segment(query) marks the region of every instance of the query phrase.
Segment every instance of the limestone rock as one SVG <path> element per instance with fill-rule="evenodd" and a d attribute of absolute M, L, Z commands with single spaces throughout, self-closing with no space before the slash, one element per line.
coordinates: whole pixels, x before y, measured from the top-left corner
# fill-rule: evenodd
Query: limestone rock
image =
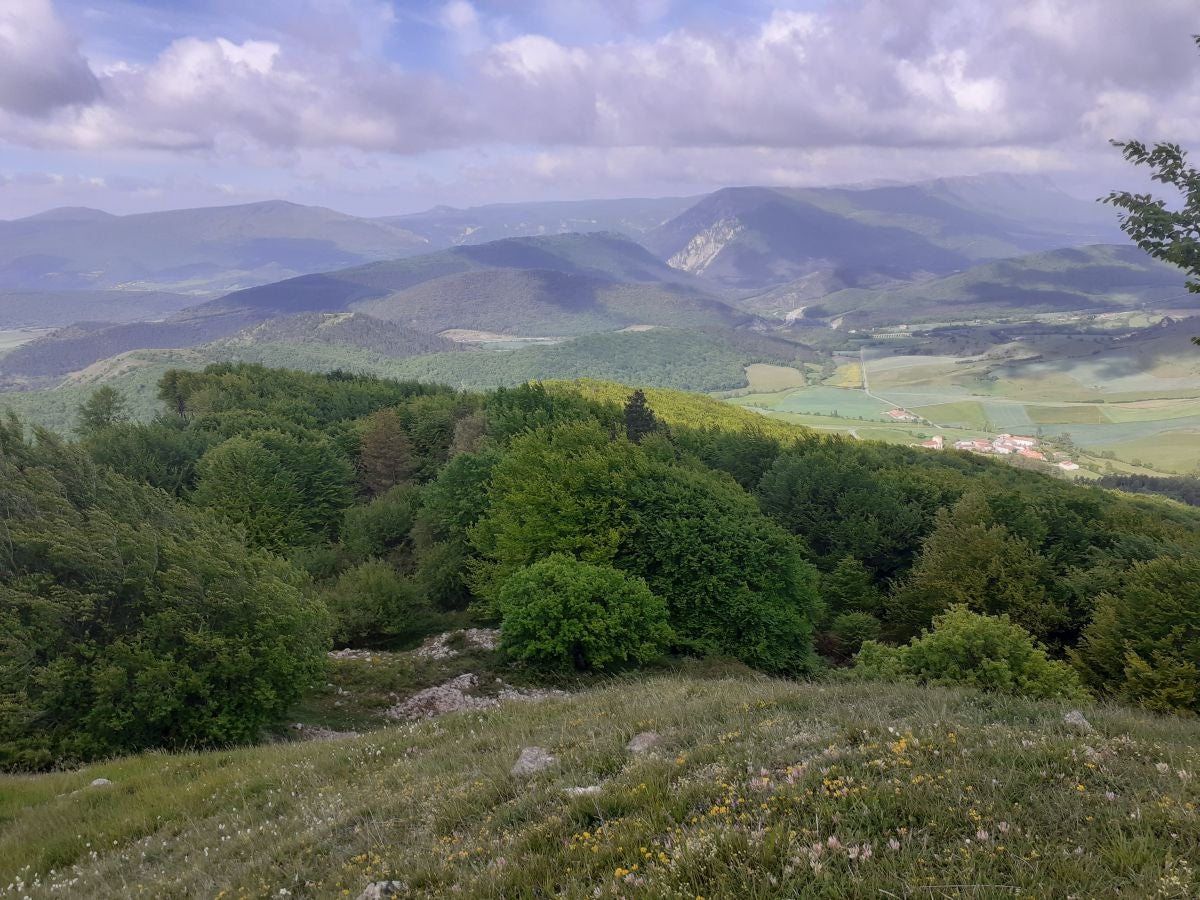
<path fill-rule="evenodd" d="M 111 785 L 112 783 L 109 779 L 103 778 L 96 778 L 90 783 L 89 787 L 102 787 Z"/>
<path fill-rule="evenodd" d="M 660 737 L 656 732 L 646 731 L 634 735 L 628 743 L 626 749 L 629 753 L 640 754 L 649 750 L 659 742 Z"/>
<path fill-rule="evenodd" d="M 409 888 L 406 882 L 392 880 L 374 882 L 370 883 L 358 896 L 357 900 L 384 900 L 388 898 L 404 896 L 408 893 Z"/>
<path fill-rule="evenodd" d="M 1064 717 L 1063 722 L 1084 732 L 1092 732 L 1092 727 L 1088 721 L 1079 710 L 1070 710 Z"/>
<path fill-rule="evenodd" d="M 555 757 L 542 747 L 532 746 L 523 749 L 517 761 L 510 772 L 516 776 L 528 776 L 544 770 L 554 765 L 557 761 Z"/>

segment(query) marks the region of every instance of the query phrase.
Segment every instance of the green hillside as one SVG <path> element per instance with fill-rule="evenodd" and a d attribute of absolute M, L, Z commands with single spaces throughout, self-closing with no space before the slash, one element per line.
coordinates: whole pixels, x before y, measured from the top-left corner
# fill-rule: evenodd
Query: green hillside
<path fill-rule="evenodd" d="M 964 692 L 886 685 L 813 685 L 746 677 L 713 680 L 667 676 L 619 682 L 562 699 L 457 715 L 341 740 L 194 754 L 135 756 L 60 774 L 0 779 L 0 879 L 15 897 L 357 897 L 371 882 L 399 881 L 402 895 L 616 897 L 981 896 L 1063 897 L 1194 896 L 1200 889 L 1196 772 L 1200 765 L 1200 725 L 1108 707 L 1083 709 L 1094 730 L 1086 734 L 1063 724 L 1064 703 L 988 699 Z M 558 763 L 529 779 L 509 774 L 523 747 L 544 746 Z M 649 731 L 662 737 L 648 754 L 624 750 L 632 735 Z M 87 787 L 97 777 L 111 780 L 109 787 Z"/>

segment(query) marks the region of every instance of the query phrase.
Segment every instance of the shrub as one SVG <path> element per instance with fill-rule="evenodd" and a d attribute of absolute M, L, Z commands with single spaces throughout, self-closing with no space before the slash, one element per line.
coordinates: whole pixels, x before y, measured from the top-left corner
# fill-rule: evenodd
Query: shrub
<path fill-rule="evenodd" d="M 1200 714 L 1200 561 L 1192 557 L 1177 559 L 1166 557 L 1135 565 L 1117 591 L 1100 595 L 1093 622 L 1087 627 L 1074 657 L 1087 683 L 1100 692 L 1136 702 L 1158 711 Z"/>
<path fill-rule="evenodd" d="M 36 768 L 158 747 L 206 746 L 253 740 L 323 674 L 329 622 L 323 606 L 303 592 L 301 576 L 283 562 L 246 549 L 209 516 L 95 465 L 78 449 L 53 446 L 27 447 L 0 433 L 0 508 L 4 509 L 5 552 L 0 554 L 0 768 Z"/>
<path fill-rule="evenodd" d="M 498 605 L 503 617 L 503 648 L 511 655 L 541 668 L 560 671 L 598 671 L 647 662 L 661 654 L 671 639 L 665 603 L 651 592 L 643 581 L 607 567 L 588 564 L 563 554 L 555 554 L 511 574 L 498 593 Z"/>
<path fill-rule="evenodd" d="M 1057 697 L 1079 698 L 1086 695 L 1074 670 L 1065 663 L 1051 659 L 1027 632 L 1004 615 L 996 617 L 978 614 L 959 604 L 934 619 L 933 628 L 925 631 L 905 647 L 887 648 L 868 640 L 856 658 L 856 671 L 870 677 L 907 677 L 923 683 L 945 685 L 966 685 L 985 690 L 1017 694 L 1040 698 Z"/>
<path fill-rule="evenodd" d="M 354 560 L 359 561 L 380 556 L 404 542 L 413 526 L 420 501 L 419 489 L 412 485 L 396 485 L 367 504 L 353 506 L 346 510 L 342 528 L 342 539 L 346 549 Z"/>
<path fill-rule="evenodd" d="M 369 560 L 343 573 L 325 595 L 326 603 L 333 617 L 335 638 L 340 642 L 358 642 L 389 638 L 410 637 L 422 633 L 430 624 L 430 609 L 420 599 L 412 584 L 387 563 L 379 560 Z"/>
<path fill-rule="evenodd" d="M 879 637 L 881 630 L 881 623 L 876 617 L 868 613 L 858 612 L 847 612 L 835 617 L 828 630 L 838 640 L 838 648 L 841 653 L 849 656 L 858 652 L 866 641 L 873 641 Z"/>

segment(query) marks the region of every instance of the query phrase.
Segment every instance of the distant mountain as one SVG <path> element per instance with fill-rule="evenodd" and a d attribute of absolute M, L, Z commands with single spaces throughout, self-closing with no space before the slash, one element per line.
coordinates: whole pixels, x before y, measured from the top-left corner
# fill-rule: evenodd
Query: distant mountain
<path fill-rule="evenodd" d="M 461 349 L 461 345 L 437 335 L 418 331 L 360 313 L 308 313 L 271 319 L 251 327 L 218 343 L 225 350 L 265 344 L 311 345 L 320 344 L 370 352 L 386 357 L 399 358 L 424 354 L 454 352 Z"/>
<path fill-rule="evenodd" d="M 574 335 L 640 324 L 678 326 L 742 326 L 754 323 L 754 316 L 731 307 L 702 289 L 702 282 L 689 274 L 672 269 L 635 242 L 613 233 L 510 239 L 301 277 L 235 292 L 184 311 L 162 322 L 106 326 L 85 325 L 61 331 L 21 346 L 0 361 L 0 368 L 11 380 L 62 375 L 114 355 L 136 349 L 190 347 L 224 338 L 267 320 L 303 313 L 359 311 L 424 333 L 459 328 L 511 331 L 532 335 Z"/>
<path fill-rule="evenodd" d="M 565 233 L 613 232 L 636 238 L 676 216 L 695 203 L 699 197 L 682 198 L 622 199 L 496 204 L 462 209 L 445 206 L 439 206 L 425 212 L 379 219 L 383 223 L 410 231 L 427 239 L 433 247 L 483 243 L 508 237 L 549 235 Z"/>
<path fill-rule="evenodd" d="M 1200 304 L 1200 298 L 1185 291 L 1183 274 L 1178 268 L 1152 259 L 1138 248 L 1125 245 L 1100 245 L 1056 250 L 982 264 L 952 275 L 915 284 L 879 290 L 846 289 L 829 294 L 804 310 L 804 319 L 840 319 L 843 327 L 996 317 L 1025 313 L 1128 309 L 1148 306 L 1194 308 Z M 755 299 L 755 309 L 770 307 L 769 294 Z M 780 296 L 780 306 L 793 302 L 790 297 Z"/>
<path fill-rule="evenodd" d="M 683 213 L 644 235 L 643 242 L 672 266 L 734 287 L 751 288 L 781 284 L 816 274 L 841 281 L 848 286 L 873 286 L 884 279 L 911 279 L 952 272 L 977 261 L 1012 256 L 1036 250 L 1121 239 L 1114 219 L 1101 207 L 1084 203 L 1057 190 L 1048 181 L 1014 176 L 984 176 L 968 179 L 946 179 L 918 184 L 861 188 L 778 189 L 757 187 L 727 188 L 705 197 Z"/>
<path fill-rule="evenodd" d="M 426 239 L 388 223 L 354 217 L 323 208 L 273 201 L 262 203 L 117 216 L 86 208 L 64 208 L 13 221 L 0 221 L 0 290 L 143 289 L 209 295 L 300 274 L 349 266 L 372 260 L 401 257 L 428 250 Z"/>
<path fill-rule="evenodd" d="M 195 297 L 158 291 L 24 291 L 0 292 L 0 328 L 25 327 L 59 327 L 83 321 L 99 321 L 119 323 L 161 319 L 197 303 Z"/>

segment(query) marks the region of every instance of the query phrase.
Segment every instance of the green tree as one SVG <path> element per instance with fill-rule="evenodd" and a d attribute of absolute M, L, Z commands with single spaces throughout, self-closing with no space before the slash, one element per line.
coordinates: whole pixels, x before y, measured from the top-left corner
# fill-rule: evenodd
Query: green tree
<path fill-rule="evenodd" d="M 850 612 L 866 613 L 877 617 L 883 612 L 883 600 L 870 574 L 860 561 L 848 554 L 840 560 L 835 568 L 821 578 L 821 593 L 829 614 L 834 616 Z"/>
<path fill-rule="evenodd" d="M 654 595 L 642 580 L 607 567 L 587 564 L 563 554 L 553 554 L 510 575 L 497 593 L 497 606 L 503 617 L 502 647 L 512 656 L 541 668 L 559 671 L 602 671 L 648 662 L 663 653 L 672 638 L 665 601 Z"/>
<path fill-rule="evenodd" d="M 1135 565 L 1125 576 L 1121 587 L 1100 596 L 1094 617 L 1073 657 L 1088 683 L 1099 692 L 1141 704 L 1158 711 L 1200 714 L 1200 561 L 1194 555 L 1182 558 L 1164 557 Z"/>
<path fill-rule="evenodd" d="M 198 477 L 193 499 L 246 529 L 247 539 L 255 546 L 281 550 L 311 543 L 334 536 L 352 499 L 351 483 L 354 476 L 350 465 L 327 440 L 303 440 L 274 430 L 233 437 L 207 451 L 197 466 Z"/>
<path fill-rule="evenodd" d="M 341 531 L 342 541 L 347 551 L 358 561 L 381 556 L 405 544 L 414 524 L 420 504 L 420 488 L 415 485 L 402 484 L 395 486 L 385 493 L 367 503 L 349 507 L 346 511 Z"/>
<path fill-rule="evenodd" d="M 96 389 L 77 409 L 77 431 L 82 435 L 88 435 L 127 421 L 128 417 L 126 400 L 120 392 L 110 386 L 106 385 Z"/>
<path fill-rule="evenodd" d="M 329 620 L 323 605 L 306 594 L 299 574 L 279 560 L 247 550 L 206 514 L 94 464 L 79 448 L 51 442 L 27 445 L 0 434 L 0 507 L 3 511 L 4 550 L 0 554 L 0 768 L 41 768 L 156 747 L 212 746 L 253 740 L 310 686 L 323 679 Z"/>
<path fill-rule="evenodd" d="M 563 553 L 596 565 L 609 565 L 645 579 L 652 591 L 667 602 L 678 643 L 698 653 L 731 655 L 763 670 L 800 672 L 812 666 L 811 627 L 817 604 L 816 576 L 796 540 L 765 518 L 752 499 L 729 476 L 651 456 L 646 449 L 621 437 L 614 440 L 600 424 L 578 424 L 538 430 L 517 437 L 492 471 L 488 510 L 470 532 L 481 559 L 475 570 L 476 589 L 489 600 L 513 572 L 553 553 Z"/>
<path fill-rule="evenodd" d="M 973 612 L 964 605 L 956 604 L 934 619 L 932 628 L 924 631 L 907 646 L 887 647 L 872 641 L 865 642 L 856 659 L 855 669 L 860 675 L 877 678 L 910 678 L 922 683 L 942 685 L 965 685 L 985 690 L 1043 698 L 1058 697 L 1075 699 L 1087 697 L 1077 675 L 1068 664 L 1050 659 L 1044 648 L 1037 644 L 1031 635 L 1005 615 L 989 616 Z"/>
<path fill-rule="evenodd" d="M 978 494 L 965 495 L 953 508 L 938 514 L 936 528 L 925 542 L 918 562 L 887 603 L 889 623 L 900 638 L 913 635 L 950 606 L 960 603 L 979 613 L 1010 615 L 1015 622 L 1041 638 L 1051 635 L 1067 621 L 1067 613 L 1056 604 L 1046 587 L 1052 576 L 1046 561 L 1029 541 L 1012 534 L 1006 526 L 994 523 L 986 501 Z"/>
<path fill-rule="evenodd" d="M 659 423 L 647 404 L 644 392 L 640 389 L 636 389 L 626 401 L 623 412 L 624 427 L 627 438 L 634 443 L 639 443 L 648 435 L 657 431 L 659 427 Z"/>

